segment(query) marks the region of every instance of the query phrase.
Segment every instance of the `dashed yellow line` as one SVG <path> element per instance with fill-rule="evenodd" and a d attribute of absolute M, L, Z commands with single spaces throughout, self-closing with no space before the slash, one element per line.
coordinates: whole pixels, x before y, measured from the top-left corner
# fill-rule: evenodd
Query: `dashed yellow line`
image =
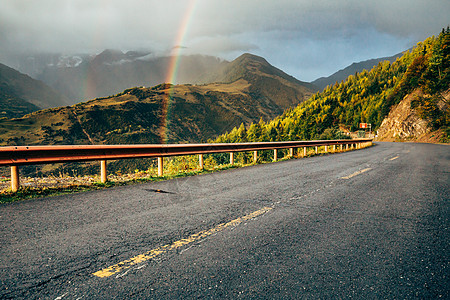
<path fill-rule="evenodd" d="M 398 158 L 399 158 L 399 156 L 395 156 L 397 157 L 394 157 L 388 160 L 392 161 Z"/>
<path fill-rule="evenodd" d="M 371 170 L 371 168 L 367 168 L 362 170 L 361 170 L 354 173 L 350 175 L 343 177 L 340 178 L 344 179 L 349 179 L 353 177 L 361 174 L 370 170 Z"/>
<path fill-rule="evenodd" d="M 223 230 L 231 226 L 236 226 L 244 221 L 254 218 L 267 212 L 273 208 L 268 207 L 264 207 L 264 208 L 239 218 L 233 220 L 229 222 L 220 224 L 213 228 L 208 230 L 201 231 L 190 236 L 188 238 L 179 240 L 171 244 L 169 244 L 153 249 L 142 254 L 118 263 L 114 265 L 93 273 L 96 277 L 108 277 L 131 267 L 134 265 L 144 262 L 153 258 L 159 255 L 181 247 L 206 237 Z"/>

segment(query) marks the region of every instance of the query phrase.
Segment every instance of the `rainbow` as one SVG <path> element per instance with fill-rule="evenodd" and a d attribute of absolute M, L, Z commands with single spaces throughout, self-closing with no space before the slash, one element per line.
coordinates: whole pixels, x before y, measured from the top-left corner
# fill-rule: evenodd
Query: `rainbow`
<path fill-rule="evenodd" d="M 174 44 L 170 58 L 169 66 L 165 82 L 166 83 L 172 84 L 170 87 L 163 100 L 163 104 L 162 111 L 160 126 L 160 143 L 163 144 L 167 143 L 168 139 L 168 121 L 174 90 L 180 59 L 182 47 L 189 26 L 196 7 L 197 0 L 190 0 L 186 11 L 183 18 L 174 42 Z"/>

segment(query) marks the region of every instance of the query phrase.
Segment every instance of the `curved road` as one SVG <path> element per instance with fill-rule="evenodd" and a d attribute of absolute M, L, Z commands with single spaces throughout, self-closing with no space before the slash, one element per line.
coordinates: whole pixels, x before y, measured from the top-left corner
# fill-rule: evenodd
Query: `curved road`
<path fill-rule="evenodd" d="M 449 298 L 449 243 L 450 147 L 445 145 L 402 143 L 379 143 L 373 147 L 345 153 L 260 165 L 200 176 L 13 203 L 0 206 L 0 299 L 131 299 L 250 298 L 254 299 L 345 298 Z"/>

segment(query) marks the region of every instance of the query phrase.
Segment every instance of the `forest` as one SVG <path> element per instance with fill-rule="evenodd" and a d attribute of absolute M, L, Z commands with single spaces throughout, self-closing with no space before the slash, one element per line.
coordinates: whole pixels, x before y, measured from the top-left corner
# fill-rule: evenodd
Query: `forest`
<path fill-rule="evenodd" d="M 246 128 L 244 124 L 218 137 L 214 142 L 232 143 L 245 142 L 300 140 L 329 139 L 337 139 L 345 137 L 338 128 L 346 128 L 351 131 L 357 130 L 360 123 L 371 123 L 374 130 L 378 128 L 393 106 L 397 104 L 408 94 L 417 89 L 421 89 L 424 95 L 413 100 L 411 106 L 420 117 L 428 121 L 433 130 L 440 129 L 444 131 L 444 142 L 449 141 L 450 131 L 450 114 L 448 106 L 441 94 L 449 89 L 450 77 L 449 65 L 450 59 L 450 30 L 448 26 L 437 37 L 433 36 L 418 44 L 412 49 L 405 52 L 403 56 L 392 63 L 388 61 L 381 62 L 370 71 L 365 70 L 350 76 L 344 81 L 328 87 L 322 92 L 317 93 L 295 108 L 286 110 L 282 115 L 268 122 L 261 121 L 252 124 Z"/>

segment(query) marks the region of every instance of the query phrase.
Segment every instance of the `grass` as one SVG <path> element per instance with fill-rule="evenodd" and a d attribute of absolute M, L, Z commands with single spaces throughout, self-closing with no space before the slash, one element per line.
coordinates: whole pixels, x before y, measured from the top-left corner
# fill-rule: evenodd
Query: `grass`
<path fill-rule="evenodd" d="M 179 178 L 211 173 L 224 170 L 255 165 L 254 163 L 240 163 L 235 161 L 235 165 L 227 164 L 221 165 L 213 164 L 209 164 L 209 169 L 208 167 L 202 170 L 196 169 L 188 169 L 184 171 L 180 171 L 179 164 L 173 165 L 164 171 L 167 174 L 161 177 L 153 175 L 155 171 L 152 172 L 146 177 L 135 179 L 120 179 L 112 181 L 107 181 L 106 183 L 96 182 L 89 184 L 62 186 L 46 187 L 27 187 L 21 186 L 17 192 L 12 192 L 11 190 L 7 190 L 0 192 L 0 204 L 10 203 L 17 201 L 46 197 L 63 195 L 96 190 L 100 190 L 115 187 L 150 182 L 155 182 Z M 304 156 L 298 154 L 293 157 L 286 156 L 278 158 L 278 161 L 283 161 L 295 158 L 300 158 Z M 316 156 L 314 149 L 310 149 L 308 152 L 306 157 Z M 331 154 L 334 152 L 322 153 L 323 147 L 319 147 L 319 152 L 317 155 Z M 259 161 L 255 164 L 271 163 L 272 161 Z M 191 163 L 195 160 L 195 156 L 191 156 Z M 189 157 L 187 163 L 189 166 Z M 340 153 L 339 149 L 336 153 Z M 345 153 L 345 147 L 343 151 Z"/>

